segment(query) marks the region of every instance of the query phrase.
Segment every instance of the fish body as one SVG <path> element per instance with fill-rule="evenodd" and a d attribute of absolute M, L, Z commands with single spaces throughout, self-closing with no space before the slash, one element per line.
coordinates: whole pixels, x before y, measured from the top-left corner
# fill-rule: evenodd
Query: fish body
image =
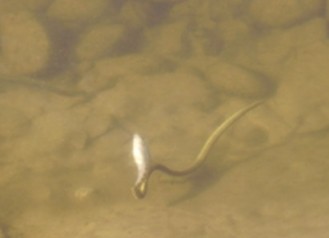
<path fill-rule="evenodd" d="M 146 174 L 148 170 L 150 161 L 150 158 L 147 146 L 142 137 L 138 134 L 134 134 L 133 137 L 132 149 L 132 153 L 137 169 L 138 174 L 137 175 L 136 184 L 138 184 L 142 181 Z"/>

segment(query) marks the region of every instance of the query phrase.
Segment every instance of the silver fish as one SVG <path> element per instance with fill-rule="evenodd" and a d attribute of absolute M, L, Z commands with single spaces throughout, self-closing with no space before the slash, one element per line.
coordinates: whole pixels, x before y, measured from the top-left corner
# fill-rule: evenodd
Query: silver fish
<path fill-rule="evenodd" d="M 137 167 L 137 173 L 138 171 L 137 178 L 135 184 L 140 184 L 143 179 L 147 173 L 149 168 L 150 160 L 149 152 L 145 143 L 141 136 L 138 134 L 134 134 L 133 136 L 132 149 L 132 153 L 135 163 Z"/>

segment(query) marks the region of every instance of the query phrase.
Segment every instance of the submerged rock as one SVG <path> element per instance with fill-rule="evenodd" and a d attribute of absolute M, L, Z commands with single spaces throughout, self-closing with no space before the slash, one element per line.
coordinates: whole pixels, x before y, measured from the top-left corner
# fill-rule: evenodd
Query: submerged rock
<path fill-rule="evenodd" d="M 0 73 L 12 75 L 28 75 L 36 73 L 40 71 L 46 67 L 48 61 L 50 48 L 51 48 L 47 33 L 41 23 L 37 19 L 27 12 L 20 12 L 16 13 L 5 14 L 0 18 L 0 22 L 1 36 L 0 34 L 1 46 Z"/>
<path fill-rule="evenodd" d="M 252 19 L 257 23 L 266 27 L 282 27 L 291 25 L 303 20 L 310 18 L 321 12 L 324 6 L 324 0 L 302 0 L 304 1 L 296 0 L 270 0 L 266 1 L 260 0 L 252 0 L 249 7 L 249 11 Z"/>

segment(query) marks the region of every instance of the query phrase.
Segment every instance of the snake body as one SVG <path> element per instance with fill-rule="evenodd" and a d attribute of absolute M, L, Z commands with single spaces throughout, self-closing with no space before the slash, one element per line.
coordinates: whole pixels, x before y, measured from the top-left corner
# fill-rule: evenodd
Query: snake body
<path fill-rule="evenodd" d="M 133 141 L 133 153 L 132 153 L 138 168 L 138 176 L 134 186 L 132 190 L 133 194 L 136 198 L 141 199 L 145 197 L 147 193 L 148 182 L 153 172 L 157 170 L 172 176 L 185 176 L 190 174 L 200 167 L 205 161 L 210 150 L 219 137 L 235 122 L 244 115 L 248 112 L 262 103 L 264 101 L 258 101 L 251 104 L 246 107 L 241 109 L 233 114 L 228 118 L 213 131 L 205 142 L 203 146 L 193 162 L 190 166 L 185 169 L 181 170 L 175 170 L 168 167 L 164 165 L 159 163 L 155 163 L 151 160 L 148 149 L 142 137 L 138 134 L 134 134 Z"/>

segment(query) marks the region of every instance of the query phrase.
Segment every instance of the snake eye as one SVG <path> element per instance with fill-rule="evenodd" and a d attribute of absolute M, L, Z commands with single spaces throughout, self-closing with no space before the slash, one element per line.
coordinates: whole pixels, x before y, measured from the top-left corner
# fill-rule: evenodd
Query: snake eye
<path fill-rule="evenodd" d="M 137 167 L 137 174 L 136 185 L 141 183 L 143 179 L 146 175 L 148 173 L 149 167 L 149 155 L 148 150 L 144 141 L 139 134 L 134 134 L 133 138 L 132 149 L 132 153 L 135 163 Z"/>

